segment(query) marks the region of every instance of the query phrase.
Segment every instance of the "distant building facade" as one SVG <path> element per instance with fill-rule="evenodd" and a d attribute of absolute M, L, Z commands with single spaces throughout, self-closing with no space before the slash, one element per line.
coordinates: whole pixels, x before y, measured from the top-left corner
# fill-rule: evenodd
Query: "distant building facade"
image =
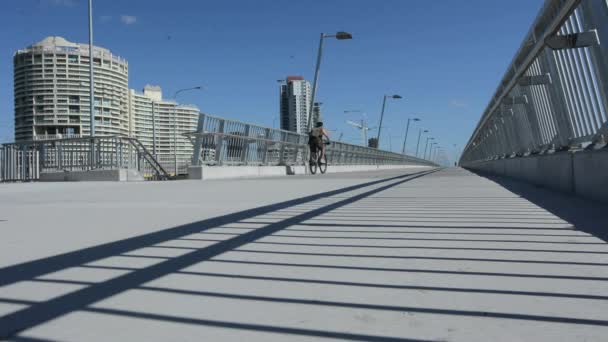
<path fill-rule="evenodd" d="M 90 135 L 89 47 L 85 44 L 72 43 L 61 37 L 49 37 L 14 54 L 15 141 L 42 140 Z M 180 168 L 190 162 L 193 145 L 182 133 L 196 131 L 199 109 L 191 105 L 180 105 L 162 98 L 162 89 L 158 86 L 147 85 L 141 93 L 128 88 L 128 62 L 101 47 L 94 47 L 93 53 L 94 73 L 95 136 L 117 135 L 135 137 L 151 152 L 155 152 L 163 165 L 173 165 L 176 151 Z"/>
<path fill-rule="evenodd" d="M 90 115 L 89 70 L 90 54 L 88 45 L 73 43 L 59 37 L 48 37 L 43 40 L 15 53 L 13 58 L 14 72 L 15 140 L 20 141 L 56 137 L 86 135 L 90 135 Z M 95 75 L 94 90 L 96 135 L 129 135 L 128 80 L 128 64 L 126 60 L 101 47 L 93 47 L 93 59 Z"/>
<path fill-rule="evenodd" d="M 178 162 L 182 166 L 190 162 L 193 150 L 193 145 L 182 133 L 195 131 L 197 126 L 199 110 L 195 105 L 180 105 L 173 101 L 163 100 L 161 87 L 147 85 L 141 94 L 133 90 L 129 90 L 129 101 L 131 117 L 131 130 L 130 135 L 137 138 L 151 153 L 155 153 L 162 165 L 169 165 L 174 161 L 173 156 L 176 151 Z"/>
<path fill-rule="evenodd" d="M 308 120 L 310 108 L 311 91 L 311 87 L 310 83 L 300 76 L 288 76 L 285 83 L 281 86 L 280 103 L 280 113 L 281 129 L 295 132 L 303 134 L 307 133 L 308 129 Z"/>

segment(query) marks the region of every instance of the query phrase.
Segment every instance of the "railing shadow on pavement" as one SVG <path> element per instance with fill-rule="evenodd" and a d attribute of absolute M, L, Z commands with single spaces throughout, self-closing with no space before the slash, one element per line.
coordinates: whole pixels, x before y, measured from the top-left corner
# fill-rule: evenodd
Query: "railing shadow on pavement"
<path fill-rule="evenodd" d="M 355 341 L 415 341 L 411 339 L 314 329 L 181 316 L 164 310 L 156 312 L 94 304 L 129 290 L 140 290 L 148 294 L 183 295 L 191 302 L 201 298 L 226 299 L 243 303 L 271 303 L 355 310 L 462 317 L 469 319 L 499 319 L 518 323 L 567 324 L 570 329 L 608 326 L 608 321 L 595 316 L 573 315 L 561 312 L 516 310 L 512 306 L 484 309 L 484 300 L 493 301 L 497 297 L 550 305 L 556 301 L 585 305 L 608 299 L 602 293 L 588 293 L 573 285 L 592 282 L 602 285 L 608 282 L 605 272 L 607 263 L 589 257 L 607 251 L 589 249 L 598 244 L 592 237 L 577 231 L 567 223 L 544 214 L 541 220 L 519 220 L 511 224 L 496 222 L 488 212 L 499 212 L 504 204 L 509 212 L 522 209 L 521 217 L 543 210 L 504 190 L 499 197 L 479 196 L 478 200 L 432 196 L 417 199 L 407 196 L 419 181 L 446 172 L 464 171 L 424 172 L 366 183 L 299 199 L 236 213 L 32 262 L 0 270 L 0 286 L 26 280 L 42 285 L 46 283 L 80 285 L 84 287 L 48 300 L 38 302 L 0 297 L 0 302 L 27 305 L 23 309 L 0 318 L 0 327 L 19 327 L 25 329 L 76 311 L 183 324 L 310 337 L 327 337 Z M 307 297 L 297 292 L 286 294 L 275 290 L 280 284 L 333 287 L 332 291 L 343 292 L 348 288 L 393 291 L 390 303 L 363 300 Z M 42 276 L 72 267 L 130 272 L 114 278 L 97 282 Z M 377 235 L 422 233 L 503 235 L 518 234 L 521 238 L 510 237 L 499 242 L 470 239 L 387 239 Z M 409 295 L 444 294 L 450 296 L 476 296 L 481 299 L 464 308 L 451 305 L 450 300 L 437 306 L 399 301 L 396 295 L 404 296 Z M 103 260 L 115 256 L 157 262 L 140 268 L 103 264 Z M 450 209 L 460 212 L 472 222 L 440 223 L 432 213 Z M 215 279 L 222 279 L 268 293 L 235 292 L 234 288 L 206 288 Z M 151 282 L 168 275 L 196 278 L 196 288 L 183 288 L 180 279 L 161 283 Z M 362 215 L 376 216 L 376 222 L 363 223 L 349 216 L 358 211 Z M 405 196 L 375 196 L 381 193 L 393 191 L 396 187 L 407 187 Z M 427 216 L 413 213 L 419 221 L 410 222 L 407 212 L 418 207 Z M 487 270 L 468 269 L 464 262 L 489 265 Z M 554 284 L 552 288 L 532 289 L 541 280 Z M 433 268 L 410 265 L 420 261 L 437 263 Z M 569 266 L 570 273 L 564 274 L 548 267 Z M 440 276 L 457 277 L 454 284 L 435 277 Z M 183 251 L 182 255 L 162 255 L 165 250 Z M 458 210 L 467 206 L 480 208 L 479 212 Z M 400 221 L 384 220 L 382 214 L 398 217 Z M 406 275 L 388 282 L 383 276 Z M 485 247 L 471 248 L 470 243 L 489 244 Z M 548 271 L 530 272 L 529 265 Z M 578 239 L 581 243 L 568 244 L 569 239 Z M 544 244 L 554 244 L 553 249 L 543 248 Z M 589 268 L 602 274 L 587 274 Z M 3 337 L 16 331 L 1 331 Z M 139 250 L 147 247 L 151 249 L 146 254 Z M 360 239 L 353 242 L 347 233 Z M 314 234 L 300 236 L 297 232 Z M 513 286 L 502 286 L 510 281 Z"/>
<path fill-rule="evenodd" d="M 570 223 L 578 230 L 590 234 L 599 238 L 604 241 L 608 242 L 608 205 L 579 197 L 548 189 L 505 177 L 490 175 L 479 171 L 471 170 L 471 172 L 488 179 L 496 183 L 517 195 L 533 203 L 539 207 Z"/>
<path fill-rule="evenodd" d="M 203 231 L 304 203 L 325 199 L 340 194 L 362 189 L 364 192 L 354 194 L 348 198 L 321 204 L 318 208 L 227 240 L 216 243 L 180 256 L 169 258 L 159 263 L 98 283 L 92 283 L 88 287 L 41 302 L 33 302 L 21 301 L 27 307 L 0 317 L 0 338 L 9 338 L 22 331 L 77 310 L 82 310 L 97 302 L 192 265 L 206 260 L 279 231 L 289 226 L 354 202 L 398 185 L 438 171 L 431 170 L 377 180 L 292 200 L 235 213 L 135 237 L 79 250 L 0 269 L 0 287 L 24 281 L 44 281 L 39 277 L 52 273 L 80 266 L 114 256 L 123 256 L 127 253 L 139 249 L 149 247 Z M 253 330 L 273 331 L 314 336 L 322 335 L 356 341 L 400 341 L 404 340 L 387 337 L 341 333 L 321 332 L 312 330 L 250 325 L 226 322 L 186 319 L 189 323 L 248 329 Z M 20 301 L 7 298 L 0 298 L 0 302 L 18 304 Z M 158 320 L 180 320 L 177 318 L 158 316 Z M 134 317 L 139 315 L 143 317 L 144 313 L 126 313 L 121 314 Z M 120 310 L 114 310 L 112 314 L 121 315 Z M 88 309 L 98 313 L 103 309 Z M 150 314 L 147 318 L 153 318 Z"/>

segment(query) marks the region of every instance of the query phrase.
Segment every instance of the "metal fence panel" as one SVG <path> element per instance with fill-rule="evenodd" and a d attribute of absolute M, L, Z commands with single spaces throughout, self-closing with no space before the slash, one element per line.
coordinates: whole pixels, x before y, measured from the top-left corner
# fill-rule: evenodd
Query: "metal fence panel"
<path fill-rule="evenodd" d="M 169 176 L 165 170 L 137 139 L 117 136 L 106 136 L 90 138 L 72 138 L 49 140 L 40 140 L 0 145 L 0 181 L 30 181 L 39 179 L 40 173 L 49 172 L 80 171 L 118 169 L 131 169 L 139 171 L 146 179 L 163 179 Z"/>
<path fill-rule="evenodd" d="M 194 142 L 192 165 L 303 165 L 309 160 L 308 136 L 287 131 L 268 128 L 213 116 L 201 113 L 199 118 L 198 131 L 184 134 Z M 374 165 L 409 164 L 436 165 L 429 161 L 401 154 L 339 142 L 332 142 L 326 149 L 327 160 L 330 165 L 359 165 L 363 164 Z"/>
<path fill-rule="evenodd" d="M 547 0 L 507 71 L 463 152 L 460 163 L 464 165 L 479 161 L 581 148 L 601 148 L 606 146 L 608 138 L 608 3 L 603 0 Z"/>

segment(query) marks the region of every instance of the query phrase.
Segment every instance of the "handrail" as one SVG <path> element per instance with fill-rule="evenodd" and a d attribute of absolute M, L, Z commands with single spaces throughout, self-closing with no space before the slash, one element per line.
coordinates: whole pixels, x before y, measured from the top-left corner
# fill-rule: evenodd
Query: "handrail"
<path fill-rule="evenodd" d="M 25 180 L 37 180 L 40 173 L 47 172 L 78 171 L 85 171 L 107 169 L 135 169 L 143 174 L 144 178 L 163 180 L 170 179 L 169 175 L 163 167 L 138 139 L 124 136 L 99 136 L 95 137 L 66 138 L 51 140 L 37 140 L 11 143 L 0 145 L 0 181 Z"/>
<path fill-rule="evenodd" d="M 166 170 L 163 167 L 138 139 L 129 137 L 122 138 L 127 141 L 132 145 L 139 150 L 141 149 L 141 152 L 143 156 L 154 169 L 157 175 L 161 180 L 165 180 L 170 178 L 170 176 Z"/>
<path fill-rule="evenodd" d="M 545 42 L 547 38 L 554 34 L 582 0 L 568 0 L 563 6 L 559 13 L 542 33 L 542 37 L 537 38 L 538 33 L 534 30 L 537 25 L 541 25 L 545 15 L 549 13 L 555 6 L 565 2 L 562 0 L 547 0 L 544 5 L 518 51 L 512 61 L 501 81 L 494 95 L 487 106 L 483 114 L 465 148 L 465 150 L 469 147 L 481 128 L 487 121 L 515 85 L 517 81 L 529 67 L 545 47 Z M 522 59 L 525 60 L 518 65 L 517 61 Z M 530 50 L 531 43 L 533 44 Z"/>
<path fill-rule="evenodd" d="M 605 49 L 608 42 L 608 10 L 606 2 L 593 0 L 546 0 L 544 5 L 507 70 L 463 151 L 460 162 L 464 164 L 478 160 L 485 160 L 567 149 L 594 144 L 606 139 L 608 102 L 605 97 L 608 93 L 606 76 L 607 72 L 608 54 Z"/>
<path fill-rule="evenodd" d="M 184 133 L 194 144 L 192 160 L 192 165 L 211 164 L 216 165 L 229 164 L 246 165 L 250 164 L 267 165 L 302 165 L 308 162 L 308 136 L 294 132 L 259 126 L 200 113 L 197 131 Z M 398 164 L 409 163 L 436 166 L 436 164 L 426 160 L 393 152 L 385 151 L 374 148 L 332 141 L 332 145 L 327 148 L 328 161 L 332 163 L 353 164 Z M 269 146 L 275 146 L 272 150 Z"/>

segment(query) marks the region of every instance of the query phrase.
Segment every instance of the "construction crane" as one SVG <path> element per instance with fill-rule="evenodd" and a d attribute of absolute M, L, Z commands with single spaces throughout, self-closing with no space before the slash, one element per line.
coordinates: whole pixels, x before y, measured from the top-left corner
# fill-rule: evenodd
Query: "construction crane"
<path fill-rule="evenodd" d="M 362 145 L 364 146 L 368 146 L 367 132 L 376 129 L 376 127 L 370 128 L 367 124 L 366 117 L 367 119 L 367 114 L 364 112 L 360 110 L 345 110 L 344 112 L 345 114 L 354 113 L 359 113 L 363 116 L 362 117 L 359 123 L 350 120 L 346 121 L 346 123 L 360 130 L 361 131 Z"/>
<path fill-rule="evenodd" d="M 366 122 L 362 119 L 359 123 L 353 121 L 347 120 L 346 123 L 360 130 L 361 132 L 362 144 L 363 146 L 367 146 L 368 142 L 367 137 L 367 132 L 376 128 L 374 127 L 372 128 L 368 127 Z"/>

